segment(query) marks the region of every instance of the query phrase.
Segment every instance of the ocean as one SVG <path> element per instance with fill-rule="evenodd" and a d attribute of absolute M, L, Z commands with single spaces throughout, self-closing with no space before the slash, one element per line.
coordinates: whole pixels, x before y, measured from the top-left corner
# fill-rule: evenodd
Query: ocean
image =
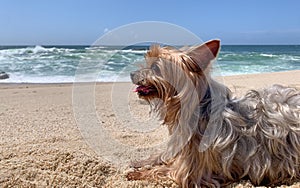
<path fill-rule="evenodd" d="M 8 79 L 0 80 L 0 83 L 61 83 L 74 82 L 78 67 L 81 67 L 80 75 L 86 74 L 87 78 L 91 74 L 97 73 L 97 78 L 93 81 L 106 82 L 116 82 L 130 81 L 129 73 L 134 70 L 138 69 L 139 65 L 144 63 L 144 54 L 149 46 L 133 46 L 122 49 L 119 47 L 96 46 L 98 47 L 82 46 L 0 46 L 0 72 L 8 73 L 10 77 Z M 223 45 L 221 49 L 220 54 L 214 66 L 216 71 L 213 75 L 220 76 L 273 72 L 293 70 L 300 70 L 300 45 Z"/>

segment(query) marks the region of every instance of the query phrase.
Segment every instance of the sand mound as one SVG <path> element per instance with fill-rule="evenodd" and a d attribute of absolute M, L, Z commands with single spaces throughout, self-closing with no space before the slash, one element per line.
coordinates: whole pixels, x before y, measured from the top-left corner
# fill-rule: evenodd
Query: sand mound
<path fill-rule="evenodd" d="M 116 167 L 104 161 L 99 157 L 75 151 L 68 151 L 70 150 L 63 151 L 60 149 L 51 149 L 50 143 L 46 148 L 44 144 L 34 148 L 16 146 L 10 150 L 2 151 L 0 155 L 0 167 L 1 165 L 0 174 L 0 187 L 178 187 L 173 181 L 165 182 L 127 181 L 125 177 L 125 172 L 118 171 Z"/>

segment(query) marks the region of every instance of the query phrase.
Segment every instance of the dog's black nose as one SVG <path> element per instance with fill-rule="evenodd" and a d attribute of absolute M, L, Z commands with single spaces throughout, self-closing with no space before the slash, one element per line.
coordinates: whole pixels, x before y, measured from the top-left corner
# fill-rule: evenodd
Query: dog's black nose
<path fill-rule="evenodd" d="M 135 82 L 135 76 L 137 71 L 134 71 L 130 73 L 130 76 L 133 83 Z"/>
<path fill-rule="evenodd" d="M 136 72 L 131 72 L 130 74 L 131 78 L 134 77 L 135 73 Z"/>
<path fill-rule="evenodd" d="M 132 80 L 135 74 L 135 72 L 131 72 L 130 75 L 130 76 Z"/>

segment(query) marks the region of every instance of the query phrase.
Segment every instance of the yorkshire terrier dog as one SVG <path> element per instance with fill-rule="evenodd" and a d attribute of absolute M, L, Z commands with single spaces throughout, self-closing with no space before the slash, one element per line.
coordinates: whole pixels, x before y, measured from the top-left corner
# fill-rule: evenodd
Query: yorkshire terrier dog
<path fill-rule="evenodd" d="M 219 187 L 244 179 L 250 180 L 254 185 L 273 185 L 290 180 L 300 179 L 300 93 L 297 89 L 277 85 L 261 90 L 251 90 L 242 98 L 233 97 L 230 90 L 225 86 L 212 79 L 210 75 L 211 65 L 216 58 L 220 49 L 220 40 L 213 40 L 191 48 L 179 49 L 168 47 L 152 46 L 145 56 L 146 62 L 146 67 L 131 73 L 132 82 L 137 85 L 136 91 L 139 97 L 149 102 L 152 111 L 157 113 L 169 130 L 170 138 L 165 151 L 155 157 L 139 162 L 135 162 L 131 165 L 135 170 L 127 175 L 128 180 L 143 180 L 172 179 L 181 187 Z"/>

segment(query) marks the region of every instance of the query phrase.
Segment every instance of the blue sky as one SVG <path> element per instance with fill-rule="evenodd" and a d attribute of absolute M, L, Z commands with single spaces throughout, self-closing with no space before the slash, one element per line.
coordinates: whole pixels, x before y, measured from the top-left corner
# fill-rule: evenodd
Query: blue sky
<path fill-rule="evenodd" d="M 240 0 L 232 1 L 217 0 L 213 1 L 196 1 L 147 0 L 130 0 L 124 1 L 109 0 L 105 1 L 93 0 L 0 0 L 0 45 L 16 45 L 20 44 L 25 45 L 29 44 L 34 45 L 61 44 L 91 44 L 107 31 L 126 24 L 143 21 L 161 21 L 173 23 L 183 27 L 198 35 L 201 39 L 206 40 L 214 38 L 220 38 L 224 44 L 300 44 L 300 0 L 260 0 L 244 1 Z"/>

